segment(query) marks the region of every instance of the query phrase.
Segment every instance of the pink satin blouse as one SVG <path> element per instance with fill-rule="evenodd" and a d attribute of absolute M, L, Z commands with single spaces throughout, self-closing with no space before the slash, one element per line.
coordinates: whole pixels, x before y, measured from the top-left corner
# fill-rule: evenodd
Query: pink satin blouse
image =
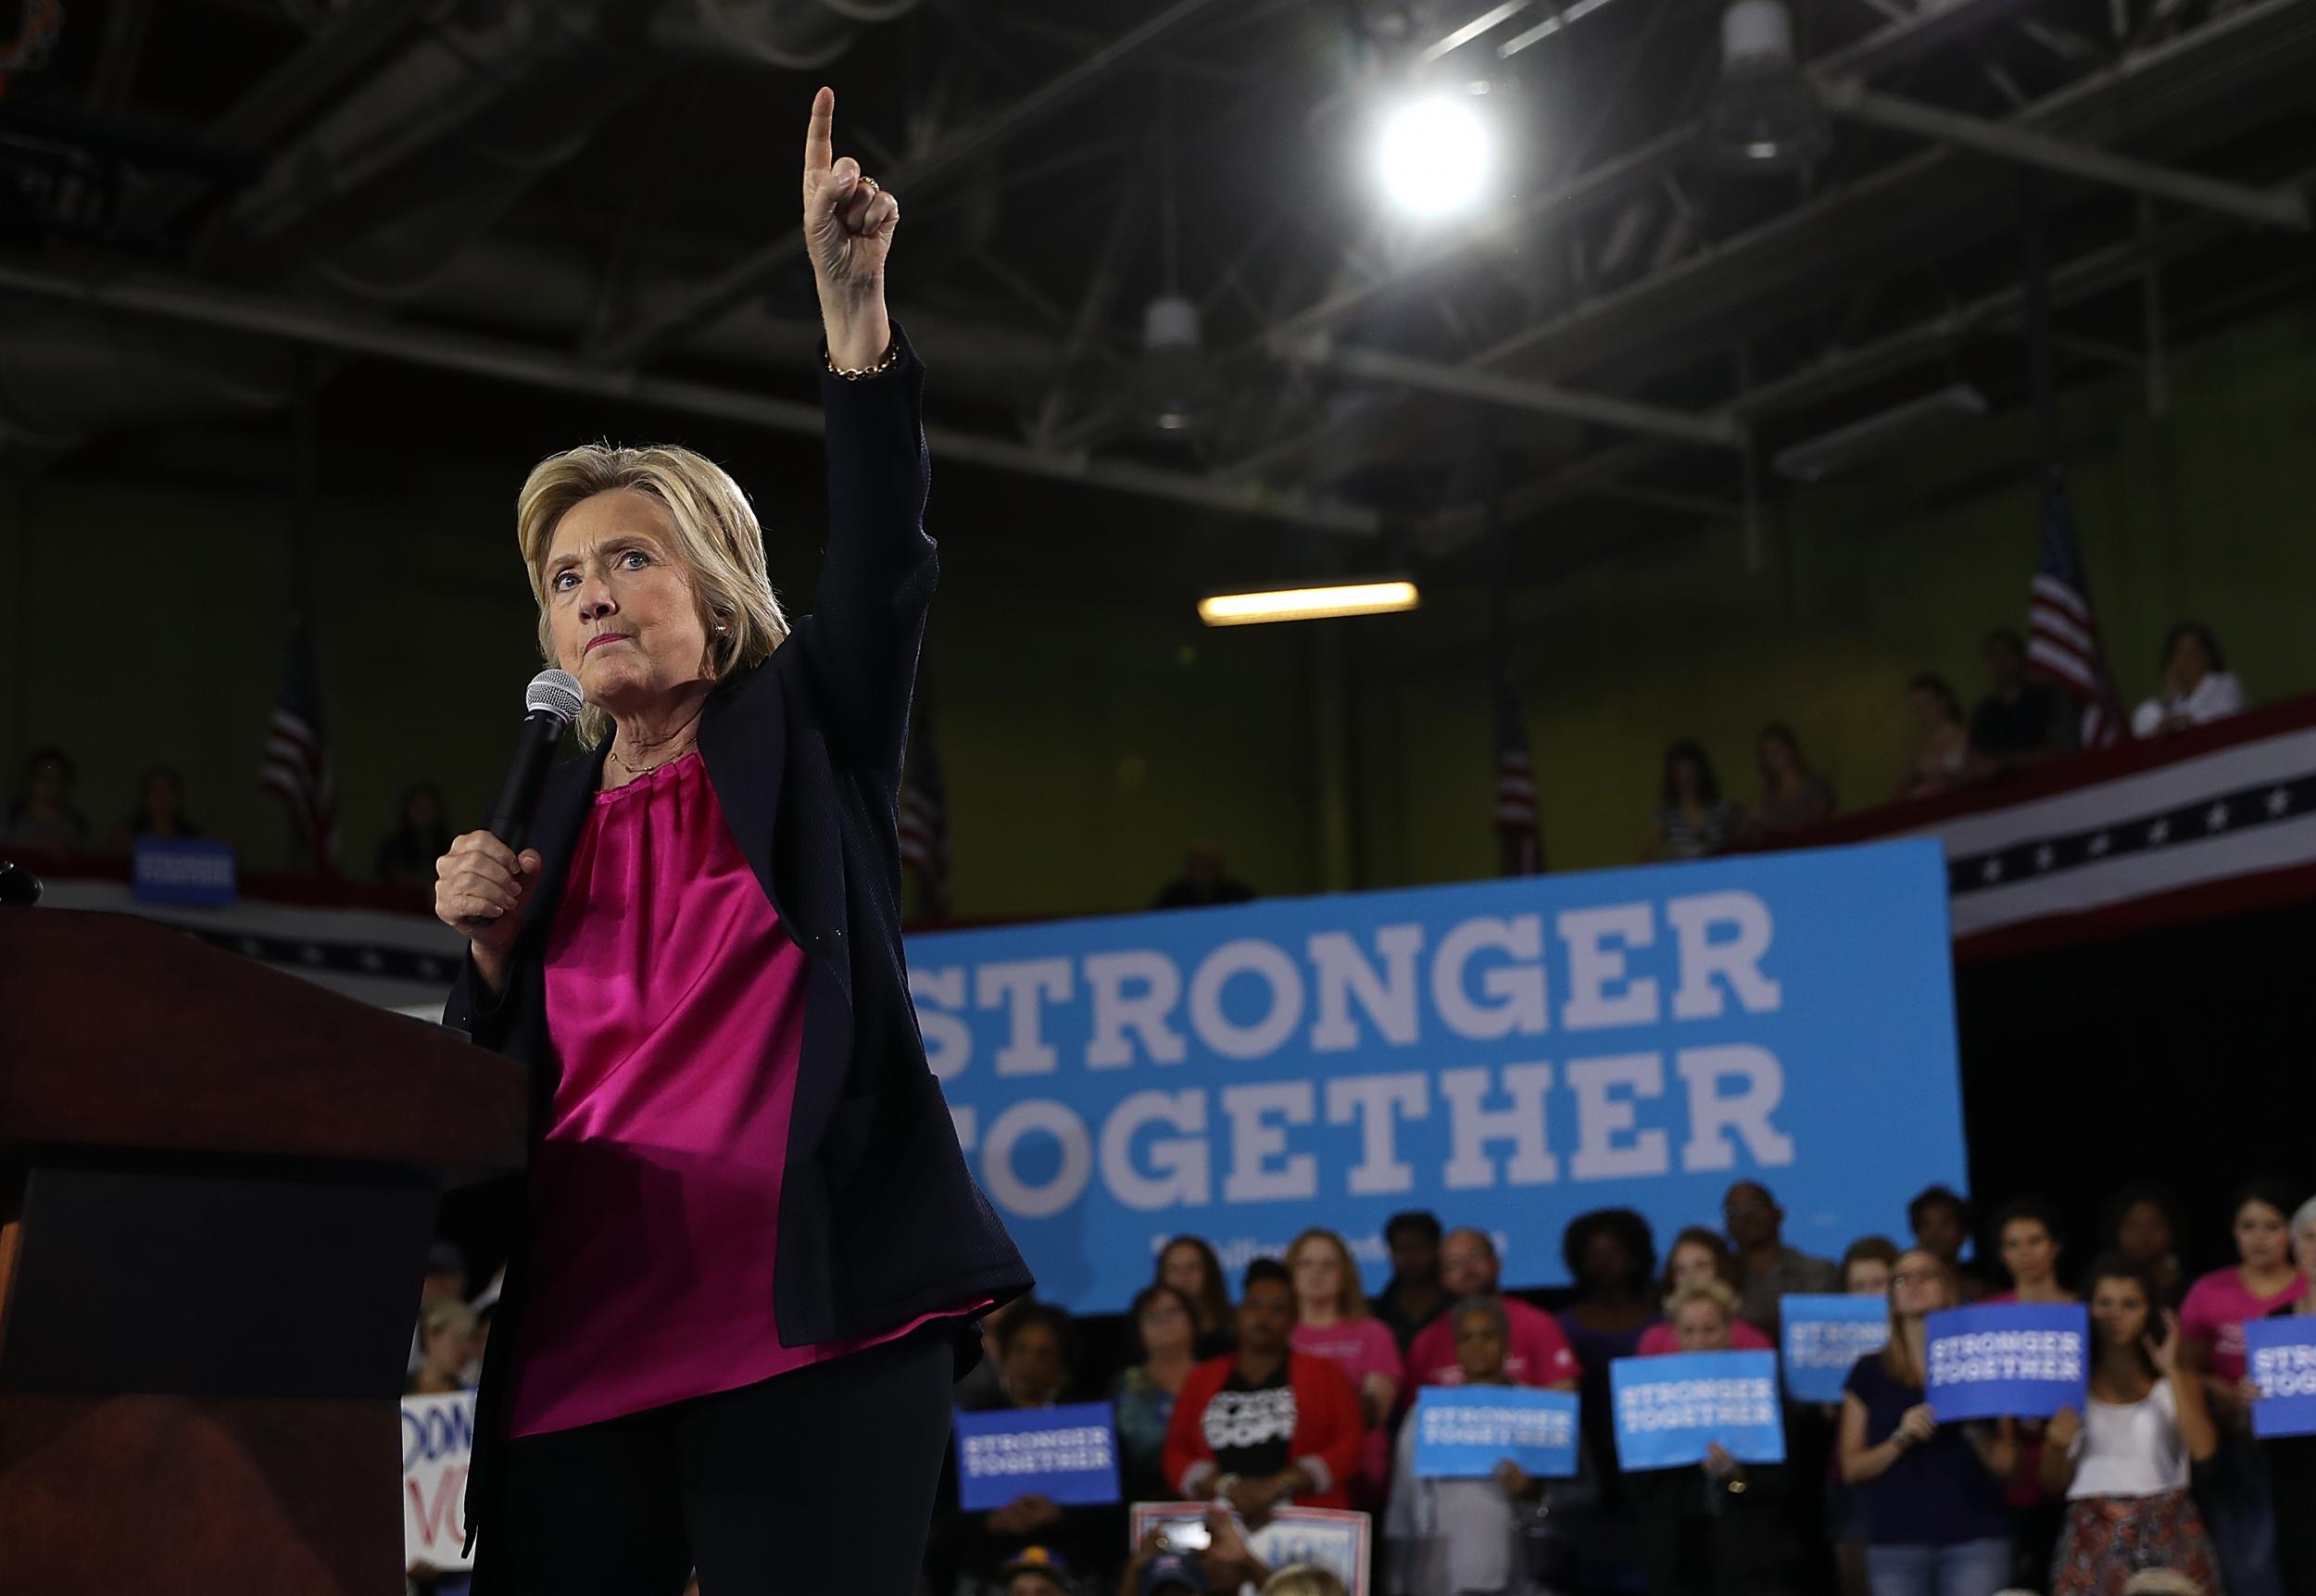
<path fill-rule="evenodd" d="M 547 946 L 546 1008 L 562 1074 L 529 1182 L 534 1238 L 532 1292 L 522 1323 L 510 1432 L 518 1436 L 561 1430 L 740 1387 L 902 1336 L 938 1313 L 854 1343 L 782 1347 L 773 1313 L 778 1210 L 803 1028 L 807 967 L 734 840 L 696 750 L 622 787 L 598 793 L 574 853 Z"/>

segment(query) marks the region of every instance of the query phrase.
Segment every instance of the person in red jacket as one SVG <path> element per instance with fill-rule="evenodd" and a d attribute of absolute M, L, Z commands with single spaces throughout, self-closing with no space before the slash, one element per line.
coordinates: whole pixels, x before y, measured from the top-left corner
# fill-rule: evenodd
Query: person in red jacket
<path fill-rule="evenodd" d="M 1349 1505 L 1347 1487 L 1359 1461 L 1363 1422 L 1357 1394 L 1333 1361 L 1292 1352 L 1288 1338 L 1296 1316 L 1291 1277 L 1278 1262 L 1262 1258 L 1249 1266 L 1238 1315 L 1239 1347 L 1235 1353 L 1200 1364 L 1187 1377 L 1177 1401 L 1163 1452 L 1164 1473 L 1186 1499 L 1218 1498 L 1228 1502 L 1251 1529 L 1262 1527 L 1277 1507 L 1289 1503 L 1341 1509 Z"/>

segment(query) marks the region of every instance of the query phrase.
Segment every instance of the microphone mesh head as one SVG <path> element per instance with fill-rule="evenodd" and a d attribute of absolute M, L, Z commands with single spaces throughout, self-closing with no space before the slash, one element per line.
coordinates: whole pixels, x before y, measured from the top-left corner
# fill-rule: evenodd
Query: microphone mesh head
<path fill-rule="evenodd" d="M 575 720 L 583 706 L 584 698 L 580 684 L 573 675 L 559 669 L 549 669 L 537 674 L 529 685 L 525 698 L 526 713 L 544 710 L 554 715 L 567 725 Z"/>

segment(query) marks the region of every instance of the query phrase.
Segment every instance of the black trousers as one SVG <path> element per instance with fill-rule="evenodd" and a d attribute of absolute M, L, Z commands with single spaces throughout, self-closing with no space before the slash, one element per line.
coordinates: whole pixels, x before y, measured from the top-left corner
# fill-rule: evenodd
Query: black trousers
<path fill-rule="evenodd" d="M 588 1426 L 511 1440 L 506 1449 L 502 1515 L 481 1527 L 472 1596 L 679 1596 L 696 1565 L 703 1596 L 913 1596 L 950 1430 L 953 1328 L 938 1323 L 900 1340 L 742 1388 Z"/>

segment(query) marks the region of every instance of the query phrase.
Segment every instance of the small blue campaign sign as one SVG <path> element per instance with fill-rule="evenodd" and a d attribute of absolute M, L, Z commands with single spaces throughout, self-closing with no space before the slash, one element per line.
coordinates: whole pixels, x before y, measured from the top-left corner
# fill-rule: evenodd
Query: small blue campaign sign
<path fill-rule="evenodd" d="M 1710 1443 L 1717 1442 L 1740 1462 L 1780 1464 L 1785 1457 L 1776 1354 L 1766 1351 L 1711 1351 L 1615 1360 L 1610 1366 L 1618 1464 L 1627 1470 L 1660 1469 L 1705 1462 Z"/>
<path fill-rule="evenodd" d="M 1058 1505 L 1109 1505 L 1121 1501 L 1113 1406 L 1105 1402 L 956 1415 L 955 1425 L 961 1506 L 969 1512 L 992 1512 L 1027 1495 L 1042 1495 Z"/>
<path fill-rule="evenodd" d="M 1957 1309 L 1932 1313 L 1926 1320 L 1928 1371 L 1926 1400 L 1940 1422 L 2004 1417 L 2048 1418 L 2066 1407 L 2081 1411 L 2087 1393 L 2088 1319 L 2083 1305 L 2005 1303 Z"/>
<path fill-rule="evenodd" d="M 2251 1321 L 2245 1326 L 2248 1374 L 2264 1394 L 2252 1406 L 2254 1432 L 2258 1438 L 2316 1435 L 2316 1316 L 2297 1314 L 2289 1317 Z"/>
<path fill-rule="evenodd" d="M 1781 1300 L 1780 1313 L 1782 1337 L 1782 1363 L 1786 1389 L 1796 1401 L 1840 1403 L 1846 1376 L 1859 1358 L 1882 1350 L 1888 1339 L 1888 1309 L 1882 1296 L 1822 1295 L 1789 1295 Z"/>
<path fill-rule="evenodd" d="M 1579 1400 L 1575 1394 L 1517 1387 L 1426 1387 L 1419 1391 L 1412 1422 L 1417 1426 L 1415 1451 L 1416 1475 L 1421 1478 L 1486 1478 L 1507 1458 L 1533 1478 L 1572 1478 L 1578 1472 L 1577 1447 Z"/>
<path fill-rule="evenodd" d="M 142 838 L 135 842 L 132 880 L 133 895 L 138 901 L 207 907 L 224 907 L 237 901 L 237 881 L 234 851 L 223 842 L 196 839 Z"/>

